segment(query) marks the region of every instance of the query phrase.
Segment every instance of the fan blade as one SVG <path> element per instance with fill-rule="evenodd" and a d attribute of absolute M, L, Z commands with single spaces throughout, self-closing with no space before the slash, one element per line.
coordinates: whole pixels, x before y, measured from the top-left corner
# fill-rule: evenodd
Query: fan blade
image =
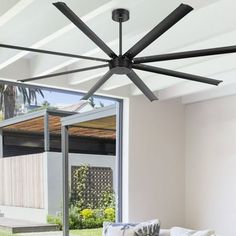
<path fill-rule="evenodd" d="M 124 55 L 131 59 L 133 58 L 139 53 L 143 50 L 164 33 L 191 11 L 194 9 L 191 6 L 183 4 L 182 4 L 177 8 L 170 14 L 160 23 L 156 26 L 140 40 L 131 48 Z"/>
<path fill-rule="evenodd" d="M 97 81 L 97 82 L 87 93 L 81 100 L 88 100 L 102 85 L 114 74 L 109 70 L 101 79 Z"/>
<path fill-rule="evenodd" d="M 111 58 L 117 57 L 117 56 L 104 42 L 78 17 L 64 2 L 57 2 L 52 4 L 60 11 L 75 25 L 89 38 L 99 47 Z"/>
<path fill-rule="evenodd" d="M 109 60 L 100 58 L 84 56 L 73 54 L 66 53 L 53 51 L 38 49 L 24 47 L 12 45 L 2 44 L 0 44 L 0 47 L 5 48 L 20 50 L 32 52 L 48 54 L 62 56 L 76 58 L 89 60 L 105 62 L 109 62 Z"/>
<path fill-rule="evenodd" d="M 72 70 L 56 73 L 40 76 L 30 78 L 19 80 L 17 81 L 23 82 L 27 82 L 37 80 L 48 78 L 64 75 L 69 74 L 85 71 L 106 67 L 110 64 L 105 64 L 103 65 L 94 66 L 90 67 L 84 68 Z"/>
<path fill-rule="evenodd" d="M 135 69 L 156 73 L 164 75 L 171 76 L 179 78 L 193 81 L 210 84 L 213 85 L 217 85 L 223 81 L 219 80 L 211 79 L 210 78 L 194 75 L 185 73 L 162 68 L 150 66 L 142 64 L 136 64 L 132 66 Z"/>
<path fill-rule="evenodd" d="M 181 52 L 171 53 L 159 55 L 150 56 L 135 58 L 133 59 L 135 64 L 142 63 L 153 62 L 170 60 L 181 59 L 197 57 L 206 56 L 217 55 L 231 53 L 236 53 L 236 46 L 228 46 L 226 47 L 222 47 L 207 49 L 196 50 Z"/>
<path fill-rule="evenodd" d="M 132 82 L 140 89 L 143 93 L 151 102 L 155 100 L 159 100 L 158 99 L 154 94 L 146 85 L 140 78 L 132 69 L 131 72 L 128 74 L 127 75 Z"/>

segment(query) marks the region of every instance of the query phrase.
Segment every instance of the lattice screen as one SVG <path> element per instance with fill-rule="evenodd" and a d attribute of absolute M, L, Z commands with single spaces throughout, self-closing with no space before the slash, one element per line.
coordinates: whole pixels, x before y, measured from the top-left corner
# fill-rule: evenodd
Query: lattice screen
<path fill-rule="evenodd" d="M 105 191 L 109 189 L 113 189 L 113 173 L 111 168 L 107 167 L 88 167 L 88 171 L 87 178 L 85 182 L 85 191 L 83 192 L 83 196 L 86 202 L 86 205 L 90 206 L 97 207 L 99 203 L 99 199 L 103 191 Z M 77 188 L 79 179 L 77 175 L 77 170 L 82 167 L 80 166 L 72 166 L 71 169 L 71 193 L 72 201 L 74 202 L 78 200 L 78 193 Z"/>

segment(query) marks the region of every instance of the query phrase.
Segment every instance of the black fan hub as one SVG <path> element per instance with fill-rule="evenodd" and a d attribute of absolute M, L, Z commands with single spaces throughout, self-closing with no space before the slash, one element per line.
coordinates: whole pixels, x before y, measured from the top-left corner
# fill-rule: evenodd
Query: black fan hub
<path fill-rule="evenodd" d="M 120 22 L 124 22 L 129 20 L 129 11 L 126 9 L 116 9 L 112 11 L 112 17 L 113 21 Z"/>
<path fill-rule="evenodd" d="M 130 71 L 132 67 L 132 61 L 126 57 L 120 56 L 118 57 L 117 57 L 111 60 L 109 63 L 110 70 L 115 74 L 126 74 L 130 73 Z"/>

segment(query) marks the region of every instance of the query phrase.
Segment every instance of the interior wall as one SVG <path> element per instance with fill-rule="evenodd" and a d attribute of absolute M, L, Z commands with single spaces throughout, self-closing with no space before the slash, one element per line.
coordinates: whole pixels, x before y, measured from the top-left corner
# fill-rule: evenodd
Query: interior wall
<path fill-rule="evenodd" d="M 162 227 L 171 227 L 175 225 L 183 226 L 185 222 L 185 184 L 184 133 L 184 107 L 179 99 L 175 100 L 150 102 L 143 96 L 138 96 L 130 99 L 129 104 L 129 112 L 124 111 L 125 116 L 124 121 L 124 126 L 130 128 L 128 133 L 124 130 L 125 141 L 124 146 L 124 176 L 128 179 L 124 179 L 124 194 L 128 199 L 124 207 L 124 219 L 130 221 L 136 222 L 153 218 L 159 218 L 162 223 Z"/>
<path fill-rule="evenodd" d="M 236 215 L 236 206 L 235 202 L 236 196 L 236 186 L 235 182 L 236 176 L 236 147 L 235 143 L 236 137 L 236 96 L 227 97 L 193 104 L 186 106 L 186 196 L 186 226 L 192 228 L 210 228 L 215 229 L 218 234 L 225 236 L 236 236 L 236 231 L 235 223 Z"/>

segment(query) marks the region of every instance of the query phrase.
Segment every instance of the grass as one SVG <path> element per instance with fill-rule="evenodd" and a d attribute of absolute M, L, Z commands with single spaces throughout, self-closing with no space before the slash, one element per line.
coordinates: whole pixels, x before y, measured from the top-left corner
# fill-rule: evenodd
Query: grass
<path fill-rule="evenodd" d="M 102 229 L 100 228 L 98 229 L 92 229 L 76 230 L 72 230 L 70 231 L 72 235 L 79 236 L 102 236 Z"/>
<path fill-rule="evenodd" d="M 6 231 L 0 230 L 0 236 L 12 236 L 12 234 L 10 232 Z"/>
<path fill-rule="evenodd" d="M 92 229 L 76 230 L 72 230 L 70 231 L 71 235 L 76 236 L 102 236 L 102 229 L 100 228 L 98 229 Z M 19 234 L 12 234 L 9 232 L 0 230 L 0 236 L 15 236 L 13 235 L 17 236 Z"/>

